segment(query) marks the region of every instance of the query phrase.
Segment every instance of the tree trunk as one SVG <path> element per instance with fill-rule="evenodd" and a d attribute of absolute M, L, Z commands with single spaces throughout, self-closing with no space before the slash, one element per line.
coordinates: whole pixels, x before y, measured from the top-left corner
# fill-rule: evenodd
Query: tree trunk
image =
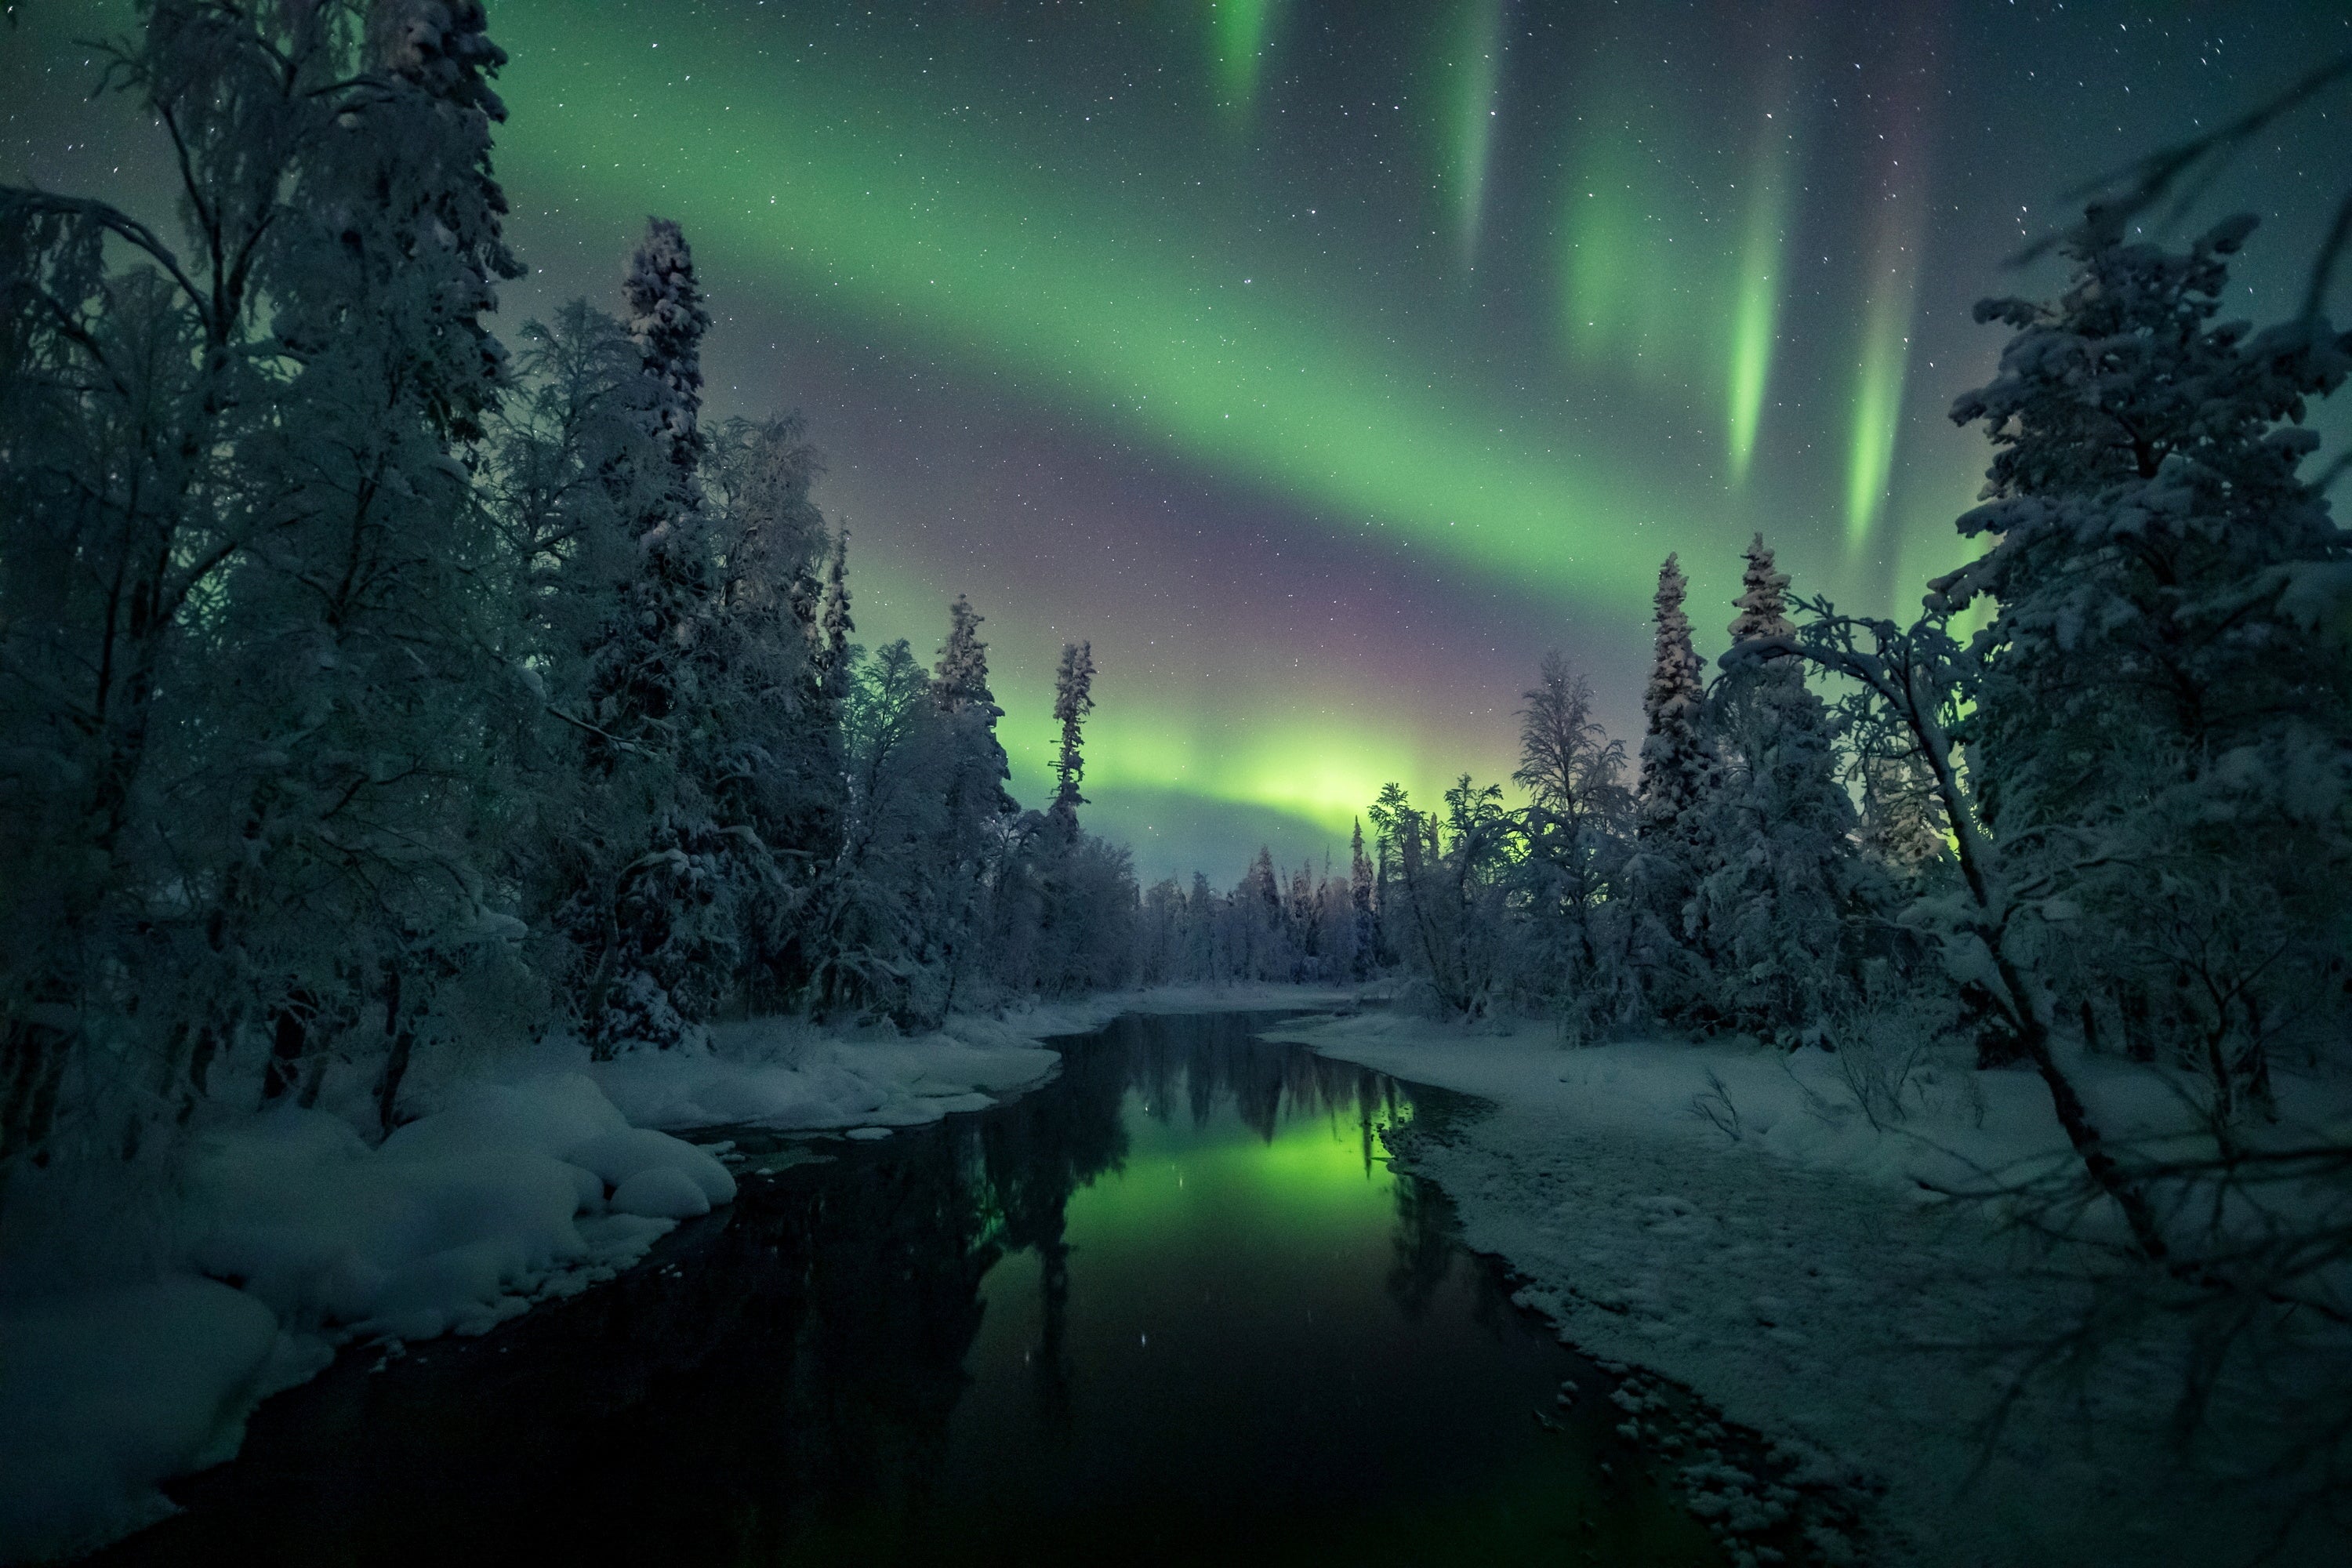
<path fill-rule="evenodd" d="M 52 1023 L 14 1016 L 5 1021 L 0 1038 L 0 1192 L 5 1190 L 5 1174 L 20 1158 L 37 1165 L 46 1163 L 47 1142 L 52 1131 L 72 1037 L 69 1031 Z"/>
<path fill-rule="evenodd" d="M 402 975 L 398 966 L 387 963 L 385 974 L 385 1029 L 388 1044 L 386 1059 L 375 1095 L 381 1131 L 387 1136 L 394 1128 L 399 1090 L 411 1059 L 415 1040 L 414 1015 L 404 1016 L 402 1012 Z"/>
<path fill-rule="evenodd" d="M 310 1026 L 317 1016 L 317 1002 L 306 989 L 297 989 L 279 1005 L 274 1019 L 271 1054 L 265 1069 L 261 1103 L 266 1107 L 297 1088 L 304 1058 L 309 1047 Z"/>

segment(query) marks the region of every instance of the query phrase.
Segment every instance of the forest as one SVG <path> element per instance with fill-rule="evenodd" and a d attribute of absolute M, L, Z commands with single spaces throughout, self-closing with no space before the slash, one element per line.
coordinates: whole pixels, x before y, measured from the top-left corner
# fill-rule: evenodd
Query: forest
<path fill-rule="evenodd" d="M 365 1103 L 370 1141 L 415 1120 L 413 1068 L 572 1040 L 595 1063 L 709 1051 L 714 1031 L 754 1018 L 892 1038 L 1126 988 L 1287 984 L 1362 989 L 1467 1037 L 1528 1029 L 1566 1051 L 1633 1039 L 1713 1042 L 1773 1059 L 1824 1052 L 1871 1125 L 1903 1123 L 1938 1063 L 2033 1080 L 2073 1157 L 1985 1172 L 1958 1194 L 2102 1261 L 2097 1301 L 2043 1364 L 2095 1354 L 2125 1319 L 2178 1324 L 2183 1430 L 2254 1364 L 2328 1369 L 2273 1390 L 2274 1465 L 2304 1499 L 2340 1506 L 2352 1443 L 2352 1138 L 2333 1106 L 2352 1058 L 2352 539 L 2334 521 L 2311 413 L 2352 374 L 2352 340 L 2322 310 L 2347 230 L 2340 213 L 2299 313 L 2261 328 L 2222 313 L 2252 218 L 2167 244 L 2141 222 L 2230 149 L 2227 130 L 2154 160 L 2056 241 L 2071 277 L 2055 299 L 1987 299 L 1975 319 L 2001 340 L 1997 374 L 1949 409 L 1987 442 L 1983 498 L 1957 525 L 1976 553 L 1896 619 L 1853 614 L 1793 583 L 1759 533 L 1731 604 L 1693 605 L 1678 553 L 1659 570 L 1640 740 L 1606 733 L 1592 679 L 1560 652 L 1530 658 L 1511 778 L 1366 800 L 1347 859 L 1139 884 L 1129 852 L 1082 819 L 1094 649 L 1073 638 L 1054 670 L 1054 791 L 1034 806 L 1013 799 L 983 626 L 1019 606 L 941 604 L 935 647 L 857 642 L 854 541 L 814 503 L 824 436 L 797 413 L 706 420 L 701 355 L 713 324 L 688 233 L 657 216 L 614 268 L 617 291 L 496 332 L 497 290 L 522 274 L 492 159 L 501 52 L 480 5 L 154 3 L 103 70 L 162 129 L 177 161 L 177 226 L 86 195 L 0 189 L 0 1196 L 26 1246 L 100 1167 L 164 1189 L 206 1136 L 263 1109 Z M 2179 1113 L 2160 1140 L 2116 1126 L 2100 1088 L 2121 1072 L 2158 1084 Z M 1693 618 L 1726 617 L 1730 646 L 1711 670 L 1694 649 Z"/>
<path fill-rule="evenodd" d="M 152 1132 L 187 1123 L 222 1074 L 310 1103 L 331 1062 L 370 1074 L 386 1131 L 418 1042 L 487 1026 L 575 1028 L 598 1053 L 681 1046 L 720 1015 L 782 1008 L 934 1023 L 954 1004 L 1116 984 L 1126 974 L 1134 897 L 1123 853 L 1083 833 L 1077 816 L 1092 659 L 1074 644 L 1056 672 L 1060 785 L 1045 811 L 1022 811 L 1007 794 L 981 614 L 959 598 L 932 664 L 904 645 L 855 645 L 846 541 L 807 500 L 819 458 L 795 418 L 701 424 L 699 345 L 709 324 L 686 237 L 656 219 L 625 265 L 616 316 L 582 300 L 505 346 L 485 321 L 498 280 L 516 275 L 488 154 L 502 108 L 485 78 L 499 58 L 477 10 L 436 31 L 362 35 L 358 12 L 159 6 L 117 85 L 142 95 L 182 149 L 191 233 L 181 246 L 97 200 L 8 193 L 6 382 L 7 1064 L 0 1146 L 9 1168 L 91 1141 L 133 1158 Z"/>

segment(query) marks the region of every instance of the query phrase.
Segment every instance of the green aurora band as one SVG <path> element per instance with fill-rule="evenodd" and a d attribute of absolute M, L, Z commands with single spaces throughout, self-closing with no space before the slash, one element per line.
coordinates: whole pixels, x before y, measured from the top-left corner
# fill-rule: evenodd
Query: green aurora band
<path fill-rule="evenodd" d="M 1554 412 L 1481 383 L 1436 340 L 1366 328 L 1387 314 L 1372 299 L 1347 297 L 1307 258 L 1235 254 L 1192 192 L 1130 185 L 1132 164 L 1044 165 L 1019 144 L 973 132 L 929 79 L 861 80 L 798 58 L 763 57 L 735 26 L 673 17 L 657 37 L 605 12 L 508 0 L 499 30 L 518 63 L 500 80 L 515 113 L 499 144 L 501 177 L 539 204 L 592 214 L 649 210 L 677 217 L 720 271 L 816 319 L 878 329 L 1095 427 L 1353 530 L 1405 562 L 1622 617 L 1645 609 L 1662 550 L 1643 525 L 1710 514 L 1704 479 L 1664 478 L 1570 436 Z M 1728 473 L 1746 473 L 1769 377 L 1790 181 L 1787 134 L 1763 142 L 1726 209 L 1670 171 L 1697 155 L 1620 79 L 1600 87 L 1625 113 L 1589 113 L 1560 189 L 1564 331 L 1578 360 L 1605 360 L 1653 395 L 1724 410 Z M 1367 695 L 1340 678 L 1248 694 L 1107 669 L 1104 710 L 1089 731 L 1089 790 L 1159 792 L 1269 807 L 1339 835 L 1386 778 L 1401 778 L 1426 799 L 1466 756 L 1454 736 L 1366 730 Z M 1438 180 L 1465 262 L 1478 240 L 1501 78 L 1503 11 L 1496 0 L 1463 0 L 1444 15 Z M 1213 47 L 1207 77 L 1229 113 L 1255 103 L 1281 0 L 1223 0 L 1194 15 Z M 1864 403 L 1881 423 L 1867 489 L 1883 495 L 1901 383 L 1900 314 L 1876 295 Z M 998 682 L 1018 780 L 1034 788 L 1050 754 L 1045 670 L 1004 668 Z M 877 600 L 929 598 L 907 563 L 869 555 L 859 567 Z M 1707 245 L 1737 214 L 1741 247 Z M 930 627 L 893 626 L 921 644 Z"/>
<path fill-rule="evenodd" d="M 1254 110 L 1263 72 L 1264 57 L 1281 0 L 1208 0 L 1208 15 L 1216 83 L 1223 105 L 1234 124 L 1246 124 Z"/>
<path fill-rule="evenodd" d="M 1444 163 L 1459 263 L 1465 269 L 1475 265 L 1483 222 L 1495 121 L 1497 117 L 1502 51 L 1501 0 L 1466 0 L 1456 21 L 1454 57 L 1445 61 Z"/>
<path fill-rule="evenodd" d="M 501 81 L 516 114 L 501 146 L 501 171 L 512 184 L 596 210 L 659 210 L 680 216 L 705 253 L 772 281 L 813 311 L 858 313 L 978 367 L 1002 369 L 1036 398 L 1310 509 L 1381 531 L 1394 546 L 1431 548 L 1497 581 L 1626 610 L 1647 599 L 1656 563 L 1638 525 L 1657 512 L 1657 496 L 1623 473 L 1560 449 L 1560 434 L 1431 360 L 1414 363 L 1319 299 L 1204 258 L 1199 236 L 1039 175 L 1016 159 L 908 137 L 893 118 L 813 70 L 748 58 L 738 41 L 675 26 L 660 56 L 623 45 L 586 16 L 550 6 L 510 5 L 500 24 L 518 58 L 549 63 Z M 666 116 L 661 163 L 649 164 L 637 118 L 647 111 Z"/>
<path fill-rule="evenodd" d="M 1728 470 L 1735 486 L 1745 481 L 1755 450 L 1778 326 L 1784 240 L 1788 214 L 1788 137 L 1776 130 L 1760 140 L 1748 190 L 1744 237 L 1733 308 L 1727 422 Z"/>
<path fill-rule="evenodd" d="M 1906 225 L 1893 218 L 1881 225 L 1862 331 L 1859 363 L 1852 406 L 1846 489 L 1846 539 L 1849 552 L 1859 552 L 1868 542 L 1887 503 L 1906 377 L 1916 281 L 1916 250 Z"/>

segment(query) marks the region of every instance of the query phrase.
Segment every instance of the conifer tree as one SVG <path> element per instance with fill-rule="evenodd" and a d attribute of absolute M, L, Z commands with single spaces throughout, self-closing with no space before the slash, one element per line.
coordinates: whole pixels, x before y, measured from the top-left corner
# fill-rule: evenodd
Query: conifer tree
<path fill-rule="evenodd" d="M 1717 780 L 1717 761 L 1708 728 L 1703 677 L 1684 605 L 1687 584 L 1674 554 L 1663 565 L 1654 602 L 1654 668 L 1644 691 L 1645 730 L 1635 802 L 1635 849 L 1628 866 L 1628 890 L 1633 897 L 1632 962 L 1653 1009 L 1667 1017 L 1684 1017 L 1704 1004 L 1706 957 L 1696 945 L 1691 902 L 1706 866 L 1706 804 Z"/>
<path fill-rule="evenodd" d="M 1003 785 L 1010 775 L 1008 759 L 995 732 L 1003 712 L 990 689 L 986 644 L 977 635 L 983 619 L 960 593 L 950 606 L 950 628 L 935 660 L 930 686 L 932 702 L 951 723 L 956 760 L 949 779 L 948 854 L 977 871 L 988 852 L 988 841 L 996 824 L 1018 810 Z"/>
<path fill-rule="evenodd" d="M 1693 901 L 1698 947 L 1712 960 L 1711 1013 L 1738 1026 L 1790 1042 L 1821 1025 L 1837 979 L 1843 915 L 1853 887 L 1851 844 L 1855 812 L 1842 781 L 1830 714 L 1805 683 L 1801 660 L 1785 654 L 1756 658 L 1728 652 L 1713 698 L 1711 725 L 1718 742 L 1718 771 L 1706 802 L 1706 842 L 1713 848 Z M 1759 533 L 1746 552 L 1742 590 L 1729 630 L 1734 648 L 1788 640 L 1795 631 L 1785 612 L 1788 579 Z"/>
<path fill-rule="evenodd" d="M 1349 902 L 1355 931 L 1353 952 L 1353 978 L 1367 979 L 1378 964 L 1379 945 L 1377 921 L 1375 868 L 1366 850 L 1360 816 L 1352 823 L 1349 894 Z"/>
<path fill-rule="evenodd" d="M 1694 826 L 1689 817 L 1709 787 L 1714 760 L 1705 730 L 1705 691 L 1701 662 L 1693 648 L 1690 627 L 1683 606 L 1687 586 L 1675 553 L 1664 561 L 1654 597 L 1654 665 L 1644 692 L 1645 737 L 1641 750 L 1637 807 L 1638 831 L 1643 839 L 1668 842 L 1686 841 Z"/>
<path fill-rule="evenodd" d="M 947 998 L 951 1002 L 965 970 L 984 943 L 985 935 L 1003 930 L 1013 894 L 1005 879 L 1005 827 L 1019 811 L 1004 786 L 1011 770 L 995 726 L 1003 714 L 990 689 L 986 643 L 977 635 L 983 619 L 960 593 L 950 605 L 950 625 L 934 663 L 929 689 L 930 701 L 946 724 L 949 759 L 943 789 L 945 808 L 933 857 L 940 869 L 938 943 L 948 979 Z"/>
<path fill-rule="evenodd" d="M 2352 368 L 2352 334 L 2336 333 L 2315 310 L 2259 334 L 2241 321 L 2214 325 L 2232 258 L 2254 226 L 2251 217 L 2223 222 L 2179 255 L 2125 237 L 2097 211 L 2068 249 L 2077 273 L 2058 301 L 1986 300 L 1977 317 L 2015 328 L 1994 380 L 1955 403 L 1956 422 L 1983 422 L 1996 447 L 1984 504 L 1960 520 L 1962 533 L 1991 541 L 1984 556 L 1937 584 L 1936 603 L 1953 611 L 1988 595 L 1998 609 L 1969 651 L 1981 668 L 1965 734 L 1980 813 L 2020 873 L 2042 879 L 2074 927 L 2053 949 L 2055 973 L 2079 992 L 2084 1019 L 2110 1007 L 2140 1052 L 2179 1052 L 2206 1070 L 2221 1121 L 2267 1098 L 2267 1049 L 2284 1019 L 2317 994 L 2352 934 L 2337 889 L 2352 868 L 2345 758 L 2352 753 L 2352 671 L 2310 642 L 2352 555 L 2318 489 L 2297 472 L 2319 438 L 2299 426 L 2308 399 L 2335 390 Z"/>
<path fill-rule="evenodd" d="M 689 1040 L 737 979 L 745 949 L 739 906 L 744 872 L 708 785 L 729 770 L 714 674 L 729 665 L 728 650 L 714 643 L 722 616 L 699 468 L 710 444 L 700 426 L 699 340 L 709 322 L 688 247 L 676 224 L 655 217 L 631 257 L 624 277 L 625 324 L 639 356 L 638 414 L 656 469 L 651 474 L 612 473 L 608 481 L 638 500 L 635 545 L 612 619 L 599 631 L 590 653 L 593 731 L 586 757 L 602 799 L 594 868 L 571 899 L 562 921 L 580 950 L 579 1001 L 591 1046 L 606 1055 L 630 1041 L 667 1047 Z"/>
<path fill-rule="evenodd" d="M 633 253 L 624 281 L 626 326 L 639 351 L 644 374 L 650 384 L 647 414 L 669 470 L 663 520 L 675 520 L 693 511 L 699 502 L 699 468 L 709 445 L 699 421 L 702 384 L 698 346 L 710 321 L 686 238 L 676 222 L 649 216 L 645 237 Z"/>
<path fill-rule="evenodd" d="M 1060 743 L 1055 768 L 1057 787 L 1047 817 L 1060 835 L 1074 840 L 1078 831 L 1076 809 L 1086 802 L 1079 790 L 1083 774 L 1082 735 L 1085 718 L 1095 708 L 1090 688 L 1095 670 L 1088 642 L 1065 644 L 1056 673 L 1054 717 L 1061 725 Z"/>
<path fill-rule="evenodd" d="M 824 593 L 818 624 L 823 641 L 824 696 L 836 714 L 850 684 L 849 638 L 855 630 L 846 568 L 848 531 L 845 526 L 836 531 L 825 560 Z"/>

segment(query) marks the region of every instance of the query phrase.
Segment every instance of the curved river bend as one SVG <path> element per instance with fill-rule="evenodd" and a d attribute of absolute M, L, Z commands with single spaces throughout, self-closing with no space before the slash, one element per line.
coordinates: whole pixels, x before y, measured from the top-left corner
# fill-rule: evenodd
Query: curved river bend
<path fill-rule="evenodd" d="M 631 1275 L 470 1342 L 435 1343 L 373 1373 L 361 1353 L 258 1412 L 241 1458 L 177 1489 L 190 1510 L 102 1555 L 103 1563 L 434 1563 L 473 1561 L 727 1564 L 923 1563 L 1721 1563 L 1709 1536 L 1611 1455 L 1615 1410 L 1590 1395 L 1553 1424 L 1555 1389 L 1592 1371 L 1511 1304 L 1496 1268 L 1460 1247 L 1440 1195 L 1385 1163 L 1381 1127 L 1462 1109 L 1371 1072 L 1251 1038 L 1277 1015 L 1123 1018 L 1098 1034 L 1065 1040 L 1060 1077 L 1018 1101 L 869 1144 L 824 1142 L 838 1157 L 748 1178 L 732 1210 L 683 1229 Z"/>

